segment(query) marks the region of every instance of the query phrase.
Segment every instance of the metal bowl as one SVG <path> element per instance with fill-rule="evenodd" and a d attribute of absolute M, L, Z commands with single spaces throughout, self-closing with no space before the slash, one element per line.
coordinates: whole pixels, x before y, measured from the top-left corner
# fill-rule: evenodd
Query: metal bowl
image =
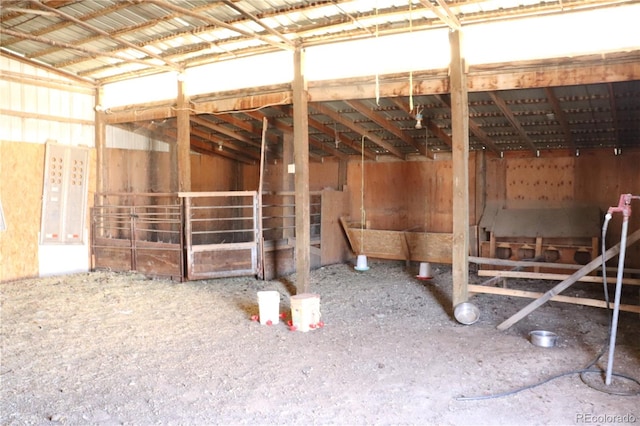
<path fill-rule="evenodd" d="M 540 330 L 534 330 L 529 333 L 529 337 L 532 344 L 541 347 L 546 347 L 546 348 L 555 346 L 558 338 L 557 334 L 550 331 Z"/>
<path fill-rule="evenodd" d="M 469 302 L 464 302 L 457 305 L 454 310 L 454 316 L 456 320 L 460 323 L 465 325 L 469 325 L 473 324 L 478 321 L 480 314 L 479 309 L 473 304 Z"/>

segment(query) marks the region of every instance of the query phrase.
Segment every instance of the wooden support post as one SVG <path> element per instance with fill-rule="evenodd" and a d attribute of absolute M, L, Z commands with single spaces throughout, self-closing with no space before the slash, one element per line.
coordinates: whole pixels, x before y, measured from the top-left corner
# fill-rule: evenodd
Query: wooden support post
<path fill-rule="evenodd" d="M 506 330 L 542 305 L 572 285 L 580 279 L 599 267 L 602 263 L 602 258 L 604 257 L 605 262 L 618 254 L 622 245 L 618 243 L 571 275 L 566 279 L 558 284 L 534 301 L 496 327 L 500 330 Z M 640 228 L 627 238 L 626 246 L 630 246 L 640 239 Z"/>
<path fill-rule="evenodd" d="M 186 85 L 184 79 L 179 77 L 178 82 L 177 113 L 176 112 L 177 122 L 177 144 L 175 152 L 177 154 L 172 159 L 172 165 L 175 159 L 176 175 L 171 177 L 171 191 L 187 192 L 191 191 L 191 175 L 190 152 L 190 112 L 188 98 L 186 94 Z"/>
<path fill-rule="evenodd" d="M 468 287 L 469 219 L 469 145 L 468 136 L 469 132 L 467 79 L 464 58 L 462 52 L 462 34 L 460 30 L 456 30 L 449 33 L 449 37 L 451 53 L 450 76 L 451 104 L 452 130 L 452 160 L 453 182 L 453 228 L 452 271 L 453 285 L 452 298 L 453 306 L 466 301 L 468 297 Z"/>
<path fill-rule="evenodd" d="M 257 211 L 256 224 L 258 248 L 258 278 L 264 280 L 265 278 L 264 243 L 263 220 L 263 189 L 265 160 L 266 134 L 268 125 L 268 121 L 266 117 L 263 117 L 262 129 L 261 150 L 259 172 L 259 180 L 257 194 Z"/>
<path fill-rule="evenodd" d="M 347 183 L 347 173 L 348 161 L 345 159 L 340 159 L 339 161 L 338 172 L 338 179 L 337 188 L 339 191 L 343 191 Z"/>
<path fill-rule="evenodd" d="M 475 152 L 475 177 L 474 200 L 475 198 L 474 214 L 471 219 L 471 223 L 475 224 L 479 223 L 485 208 L 486 202 L 486 190 L 485 192 L 487 177 L 486 156 L 484 151 L 480 150 Z M 479 229 L 476 225 L 476 240 L 473 245 L 475 246 L 474 255 L 479 257 L 480 253 L 479 238 L 478 231 Z"/>
<path fill-rule="evenodd" d="M 282 201 L 284 205 L 282 211 L 283 217 L 282 222 L 283 232 L 282 237 L 288 241 L 293 241 L 295 234 L 295 209 L 293 205 L 295 202 L 295 191 L 294 174 L 288 173 L 288 164 L 295 164 L 293 149 L 293 133 L 285 132 L 282 137 L 282 191 L 291 195 L 283 195 Z"/>
<path fill-rule="evenodd" d="M 103 94 L 103 88 L 100 86 L 96 88 L 95 95 L 95 103 L 96 107 L 95 112 L 95 135 L 96 157 L 97 166 L 96 183 L 96 189 L 98 193 L 103 193 L 108 191 L 108 170 L 106 158 L 106 127 L 104 117 L 104 113 L 101 109 L 101 105 Z"/>
<path fill-rule="evenodd" d="M 542 238 L 538 236 L 537 238 L 536 236 L 535 255 L 536 259 L 545 259 L 542 255 Z M 538 267 L 534 267 L 534 272 L 540 272 L 540 268 Z"/>
<path fill-rule="evenodd" d="M 307 86 L 304 71 L 304 50 L 299 46 L 295 49 L 294 58 L 293 105 L 295 184 L 295 197 L 296 213 L 295 217 L 296 239 L 296 272 L 297 276 L 296 287 L 299 293 L 309 293 L 310 259 L 310 205 L 309 182 L 309 160 L 308 109 Z"/>

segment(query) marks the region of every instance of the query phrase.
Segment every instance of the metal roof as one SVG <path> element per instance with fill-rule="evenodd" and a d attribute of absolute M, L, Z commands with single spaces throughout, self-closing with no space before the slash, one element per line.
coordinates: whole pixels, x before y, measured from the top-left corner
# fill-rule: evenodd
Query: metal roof
<path fill-rule="evenodd" d="M 528 0 L 412 0 L 291 1 L 287 0 L 226 0 L 220 1 L 178 0 L 2 0 L 0 11 L 0 47 L 4 53 L 13 53 L 79 77 L 101 82 L 111 81 L 166 69 L 180 70 L 193 65 L 278 49 L 292 49 L 297 44 L 308 46 L 332 41 L 367 37 L 407 31 L 410 26 L 413 30 L 460 25 L 483 21 L 540 14 L 563 13 L 578 9 L 595 8 L 630 2 L 605 0 L 572 0 L 550 1 Z"/>
<path fill-rule="evenodd" d="M 473 23 L 535 15 L 568 13 L 572 11 L 635 3 L 631 0 L 410 0 L 326 0 L 308 1 L 274 0 L 0 0 L 0 54 L 32 62 L 94 85 L 170 70 L 180 71 L 193 66 L 267 52 L 293 49 L 298 45 L 308 46 L 422 29 L 462 26 Z M 623 81 L 541 87 L 469 92 L 470 148 L 496 152 L 596 148 L 640 148 L 640 82 L 636 79 Z M 413 100 L 424 109 L 424 129 L 415 129 L 415 111 L 409 112 L 407 96 L 382 98 L 378 103 L 371 99 L 345 99 L 310 104 L 310 151 L 313 158 L 359 154 L 360 139 L 363 134 L 370 136 L 365 145 L 369 156 L 388 155 L 405 158 L 410 155 L 450 150 L 451 118 L 447 95 L 422 93 Z M 235 159 L 253 161 L 260 137 L 259 120 L 266 115 L 284 131 L 292 123 L 290 107 L 274 106 L 253 112 L 223 115 L 201 114 L 192 119 L 193 149 L 219 155 L 215 147 L 224 144 Z M 127 126 L 144 127 L 158 137 L 171 138 L 176 119 L 168 117 L 160 134 L 157 123 L 140 121 Z M 632 62 L 640 60 L 637 51 L 629 53 Z"/>

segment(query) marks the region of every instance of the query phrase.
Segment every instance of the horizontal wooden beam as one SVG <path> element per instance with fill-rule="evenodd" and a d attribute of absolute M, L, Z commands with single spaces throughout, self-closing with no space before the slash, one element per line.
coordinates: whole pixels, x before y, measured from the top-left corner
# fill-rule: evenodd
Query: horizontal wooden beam
<path fill-rule="evenodd" d="M 469 284 L 468 289 L 470 293 L 475 293 L 492 294 L 506 296 L 537 299 L 544 295 L 543 293 L 528 291 L 478 285 Z M 603 308 L 606 308 L 606 301 L 602 300 L 587 298 L 575 297 L 559 295 L 555 295 L 549 300 L 560 302 Z M 640 306 L 624 304 L 620 304 L 620 310 L 630 312 L 640 313 Z"/>
<path fill-rule="evenodd" d="M 507 278 L 546 280 L 563 281 L 570 276 L 566 274 L 548 273 L 517 271 L 484 270 L 483 270 L 478 270 L 478 276 L 487 276 Z M 604 279 L 600 276 L 594 276 L 588 275 L 576 280 L 580 282 L 603 283 Z M 640 279 L 623 278 L 623 284 L 634 285 L 640 285 Z M 607 282 L 611 284 L 616 282 L 616 277 L 612 276 L 608 277 Z"/>
<path fill-rule="evenodd" d="M 519 266 L 526 267 L 541 267 L 555 269 L 573 269 L 577 270 L 582 268 L 585 265 L 557 263 L 544 262 L 524 261 L 520 261 L 504 259 L 469 256 L 468 261 L 472 263 L 498 266 L 515 267 Z M 631 269 L 627 268 L 625 271 L 631 273 L 640 273 L 640 269 Z M 617 267 L 608 267 L 607 271 L 617 271 Z M 602 268 L 596 268 L 596 270 L 600 270 Z"/>
<path fill-rule="evenodd" d="M 68 117 L 58 116 L 43 114 L 20 111 L 9 110 L 5 109 L 0 109 L 0 115 L 12 116 L 15 117 L 32 119 L 50 121 L 65 123 L 87 125 L 93 126 L 95 124 L 94 120 L 86 120 Z"/>
<path fill-rule="evenodd" d="M 640 80 L 640 50 L 631 52 L 607 55 L 605 59 L 600 55 L 521 62 L 470 66 L 467 81 L 468 92 L 478 92 L 530 88 L 541 88 L 557 86 Z M 249 111 L 275 105 L 290 105 L 292 97 L 290 84 L 251 88 L 252 93 L 247 95 L 247 89 L 216 93 L 214 99 L 212 95 L 195 96 L 190 99 L 194 114 Z M 376 97 L 376 86 L 375 75 L 355 78 L 309 82 L 308 97 L 309 102 L 320 102 L 350 99 L 372 99 Z M 111 108 L 105 119 L 108 124 L 173 117 L 176 111 L 168 101 L 160 104 L 150 105 L 142 104 Z M 450 93 L 448 69 L 414 72 L 413 96 L 442 94 Z M 379 76 L 379 97 L 395 98 L 409 95 L 409 83 L 406 73 Z"/>
<path fill-rule="evenodd" d="M 551 289 L 526 306 L 506 320 L 497 326 L 498 330 L 506 330 L 514 324 L 519 321 L 539 307 L 572 285 L 579 279 L 587 275 L 598 267 L 601 263 L 609 260 L 620 253 L 622 241 L 614 246 L 610 248 L 577 271 L 563 281 L 557 284 Z M 626 241 L 626 246 L 630 246 L 640 239 L 640 229 L 629 235 Z"/>

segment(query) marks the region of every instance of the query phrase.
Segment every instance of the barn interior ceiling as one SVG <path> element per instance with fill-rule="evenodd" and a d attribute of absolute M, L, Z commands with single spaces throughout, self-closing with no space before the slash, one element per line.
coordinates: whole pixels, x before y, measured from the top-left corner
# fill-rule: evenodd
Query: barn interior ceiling
<path fill-rule="evenodd" d="M 630 0 L 567 0 L 549 1 L 527 0 L 376 0 L 339 1 L 237 0 L 206 1 L 196 0 L 1 0 L 0 5 L 0 53 L 14 59 L 29 62 L 65 75 L 82 84 L 93 86 L 166 71 L 181 72 L 186 68 L 218 61 L 295 48 L 404 32 L 438 28 L 457 28 L 469 24 L 538 15 L 549 15 L 635 3 Z M 471 150 L 486 150 L 499 155 L 514 151 L 534 156 L 550 150 L 573 150 L 578 156 L 581 149 L 612 148 L 617 153 L 640 148 L 640 80 L 620 81 L 469 92 L 469 137 Z M 404 159 L 451 150 L 451 114 L 448 95 L 422 93 L 412 97 L 413 109 L 407 96 L 383 97 L 379 99 L 350 99 L 309 102 L 309 135 L 311 160 L 361 155 L 364 134 L 364 156 L 370 159 L 389 157 Z M 192 150 L 211 155 L 220 155 L 247 163 L 255 163 L 259 160 L 262 120 L 266 116 L 273 131 L 268 142 L 272 157 L 278 157 L 281 135 L 292 130 L 292 107 L 285 104 L 233 113 L 195 114 L 190 117 Z M 135 132 L 144 132 L 156 139 L 173 142 L 177 134 L 175 117 L 117 124 Z M 640 62 L 640 48 L 626 54 L 626 61 Z"/>

